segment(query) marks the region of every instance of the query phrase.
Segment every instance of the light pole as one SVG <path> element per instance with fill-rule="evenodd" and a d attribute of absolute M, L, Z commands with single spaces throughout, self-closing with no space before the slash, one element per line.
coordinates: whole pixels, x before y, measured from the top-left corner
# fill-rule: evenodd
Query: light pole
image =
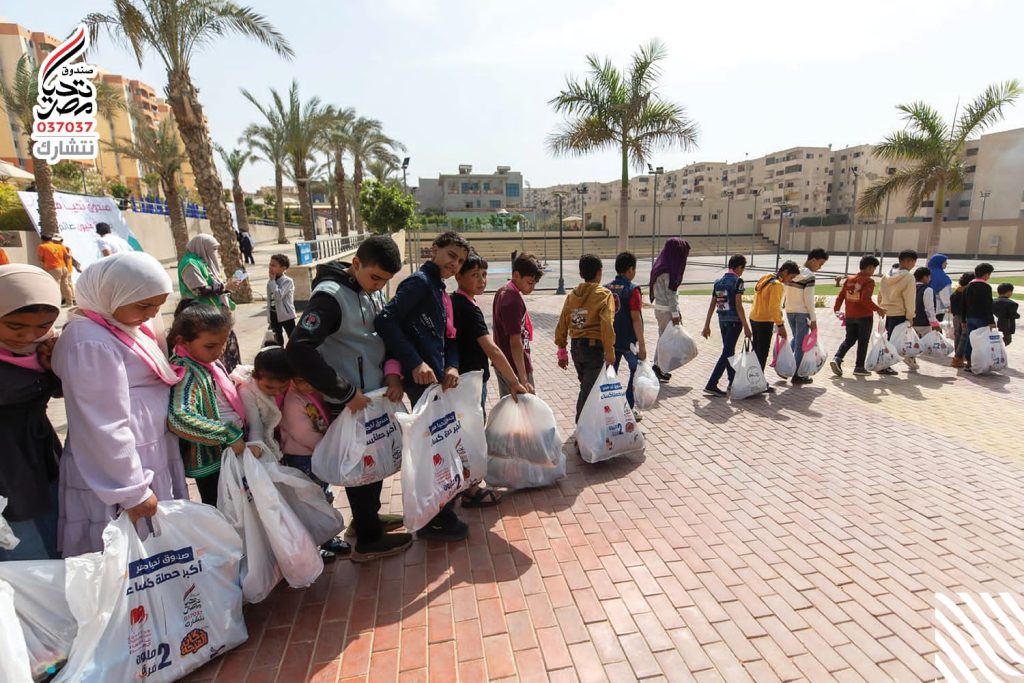
<path fill-rule="evenodd" d="M 853 170 L 854 181 L 853 186 L 853 196 L 848 235 L 848 241 L 846 253 L 846 261 L 844 274 L 849 274 L 850 270 L 850 261 L 852 246 L 852 241 L 853 231 L 856 225 L 857 207 L 857 190 L 859 178 L 859 171 Z"/>
<path fill-rule="evenodd" d="M 654 182 L 652 206 L 651 240 L 652 258 L 652 264 L 655 250 L 657 210 L 657 198 L 658 176 L 664 173 L 664 169 L 661 165 L 655 168 L 648 163 L 648 170 L 650 174 L 654 176 Z"/>
<path fill-rule="evenodd" d="M 754 258 L 757 229 L 757 207 L 758 197 L 760 193 L 760 189 L 752 189 L 751 192 L 754 198 L 754 202 L 752 224 L 751 249 L 750 267 L 754 267 Z"/>
<path fill-rule="evenodd" d="M 586 227 L 585 204 L 585 195 L 587 191 L 587 187 L 585 184 L 581 184 L 576 188 L 576 192 L 579 194 L 580 200 L 581 232 L 581 257 L 585 252 L 585 235 Z"/>
<path fill-rule="evenodd" d="M 882 262 L 884 261 L 885 247 L 885 240 L 887 232 L 891 196 L 887 196 L 886 201 L 885 215 L 883 221 L 883 225 L 881 231 L 881 248 L 878 250 L 880 263 L 879 266 L 879 271 L 882 272 Z"/>
<path fill-rule="evenodd" d="M 563 191 L 558 191 L 554 193 L 558 200 L 559 230 L 559 280 L 556 294 L 563 295 L 566 293 L 564 283 L 564 265 L 563 242 L 563 199 L 567 193 Z"/>
<path fill-rule="evenodd" d="M 780 264 L 781 248 L 781 241 L 784 217 L 790 206 L 790 205 L 783 200 L 777 203 L 779 209 L 780 215 L 777 239 L 776 260 L 775 268 L 777 273 Z"/>
<path fill-rule="evenodd" d="M 731 210 L 731 204 L 734 194 L 733 190 L 729 190 L 724 193 L 727 199 L 727 212 L 726 221 L 725 244 L 725 255 L 726 265 L 728 265 L 729 255 L 728 244 L 730 228 L 729 226 Z"/>
<path fill-rule="evenodd" d="M 983 201 L 979 225 L 979 229 L 974 258 L 979 258 L 980 254 L 980 247 L 983 228 L 984 217 L 987 200 L 991 193 L 990 191 L 986 190 L 979 193 L 979 195 Z"/>
<path fill-rule="evenodd" d="M 549 215 L 549 210 L 550 200 L 546 199 L 540 201 L 543 209 L 544 219 L 544 266 L 546 267 L 548 263 L 548 248 L 547 231 L 548 227 L 547 223 L 547 219 Z"/>

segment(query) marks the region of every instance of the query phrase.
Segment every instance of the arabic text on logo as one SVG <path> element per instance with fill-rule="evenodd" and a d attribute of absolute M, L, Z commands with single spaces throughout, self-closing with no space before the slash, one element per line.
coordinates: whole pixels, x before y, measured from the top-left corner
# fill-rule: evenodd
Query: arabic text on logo
<path fill-rule="evenodd" d="M 34 119 L 32 133 L 33 157 L 53 163 L 63 160 L 91 160 L 97 157 L 99 136 L 96 120 L 96 94 L 93 82 L 97 74 L 96 67 L 80 61 L 89 45 L 88 30 L 81 23 L 68 39 L 47 55 L 39 69 L 37 102 L 33 109 Z"/>

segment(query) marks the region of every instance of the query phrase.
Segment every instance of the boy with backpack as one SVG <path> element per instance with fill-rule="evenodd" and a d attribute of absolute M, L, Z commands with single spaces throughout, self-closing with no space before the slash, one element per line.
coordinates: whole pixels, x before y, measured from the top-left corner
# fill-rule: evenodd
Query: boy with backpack
<path fill-rule="evenodd" d="M 741 276 L 745 269 L 746 261 L 744 255 L 733 255 L 728 262 L 728 271 L 715 282 L 707 313 L 702 336 L 707 340 L 711 334 L 710 322 L 713 313 L 717 310 L 723 345 L 722 352 L 704 390 L 705 394 L 718 397 L 724 397 L 728 394 L 717 386 L 723 373 L 728 373 L 730 386 L 736 373 L 729 361 L 735 353 L 735 348 L 741 333 L 748 339 L 752 336 L 742 302 L 744 284 Z"/>
<path fill-rule="evenodd" d="M 646 348 L 643 330 L 642 305 L 642 288 L 632 284 L 636 273 L 637 258 L 631 253 L 627 251 L 617 255 L 615 262 L 616 278 L 604 286 L 614 295 L 615 311 L 613 322 L 615 337 L 615 358 L 614 366 L 617 373 L 621 360 L 625 358 L 629 371 L 629 378 L 626 390 L 626 399 L 637 421 L 641 420 L 640 411 L 635 408 L 633 384 L 634 377 L 639 361 L 646 360 Z M 637 345 L 637 353 L 632 350 L 633 344 Z"/>

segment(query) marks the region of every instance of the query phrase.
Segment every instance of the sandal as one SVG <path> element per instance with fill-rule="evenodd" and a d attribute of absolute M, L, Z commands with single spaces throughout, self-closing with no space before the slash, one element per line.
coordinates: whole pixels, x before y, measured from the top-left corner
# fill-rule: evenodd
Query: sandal
<path fill-rule="evenodd" d="M 335 561 L 337 559 L 337 555 L 333 552 L 320 547 L 319 552 L 321 560 L 326 563 Z"/>
<path fill-rule="evenodd" d="M 462 508 L 477 508 L 492 507 L 498 505 L 503 498 L 491 488 L 479 488 L 475 494 L 462 493 Z"/>

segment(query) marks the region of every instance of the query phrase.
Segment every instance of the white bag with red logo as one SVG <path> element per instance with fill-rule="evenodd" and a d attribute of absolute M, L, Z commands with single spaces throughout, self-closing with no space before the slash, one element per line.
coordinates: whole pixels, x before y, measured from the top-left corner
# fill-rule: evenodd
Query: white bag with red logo
<path fill-rule="evenodd" d="M 365 394 L 371 405 L 356 413 L 343 409 L 314 450 L 311 463 L 313 472 L 320 479 L 331 484 L 348 487 L 359 486 L 380 481 L 400 471 L 402 456 L 402 433 L 396 419 L 396 414 L 405 412 L 404 404 L 388 401 L 385 388 Z"/>
<path fill-rule="evenodd" d="M 157 514 L 148 521 L 153 530 L 143 539 L 125 513 L 109 523 L 103 533 L 104 553 L 98 562 L 77 562 L 77 557 L 66 560 L 66 593 L 70 609 L 79 625 L 66 665 L 53 680 L 77 683 L 144 680 L 156 682 L 176 681 L 248 638 L 242 614 L 242 593 L 239 583 L 239 564 L 242 553 L 241 540 L 223 516 L 214 507 L 178 500 L 160 502 Z"/>
<path fill-rule="evenodd" d="M 487 448 L 480 397 L 482 392 L 482 371 L 475 371 L 460 376 L 458 386 L 445 392 L 437 383 L 427 389 L 410 413 L 396 415 L 403 432 L 403 452 L 401 473 L 404 525 L 411 530 L 418 530 L 427 525 L 445 505 L 473 481 L 485 477 L 487 469 Z"/>
<path fill-rule="evenodd" d="M 574 435 L 583 461 L 594 463 L 618 456 L 643 453 L 645 441 L 634 414 L 625 397 L 625 390 L 612 366 L 607 365 L 594 383 L 582 410 Z"/>

